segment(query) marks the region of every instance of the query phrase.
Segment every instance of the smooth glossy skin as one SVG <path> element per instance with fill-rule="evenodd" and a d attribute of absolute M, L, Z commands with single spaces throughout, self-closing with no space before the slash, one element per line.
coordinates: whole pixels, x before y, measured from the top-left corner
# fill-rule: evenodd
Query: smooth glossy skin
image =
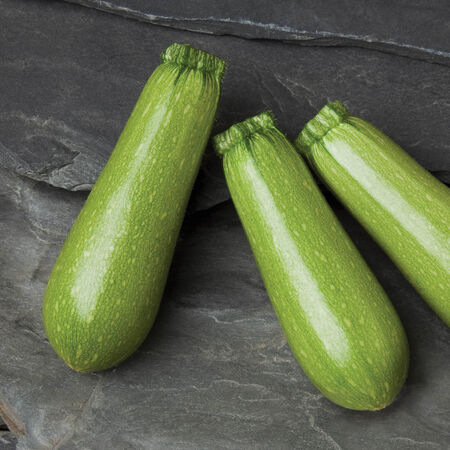
<path fill-rule="evenodd" d="M 223 164 L 228 187 L 250 243 L 271 300 L 292 350 L 305 372 L 318 388 L 332 401 L 344 407 L 360 410 L 376 410 L 390 404 L 402 386 L 406 377 L 409 355 L 407 340 L 403 328 L 395 311 L 385 293 L 334 215 L 315 183 L 306 165 L 293 147 L 276 127 L 270 113 L 266 112 L 232 127 L 214 139 L 217 152 L 223 155 Z"/>
<path fill-rule="evenodd" d="M 341 103 L 333 102 L 323 108 L 314 119 L 308 123 L 297 139 L 296 144 L 301 153 L 307 157 L 312 167 L 335 194 L 360 222 L 391 258 L 411 283 L 439 316 L 450 326 L 450 190 L 424 169 L 394 142 L 368 122 L 350 115 Z"/>
<path fill-rule="evenodd" d="M 47 287 L 43 307 L 43 319 L 48 339 L 58 354 L 72 368 L 79 371 L 96 371 L 112 367 L 133 353 L 145 338 L 153 323 L 158 310 L 177 238 L 191 191 L 211 128 L 219 99 L 221 80 L 226 64 L 218 58 L 185 45 L 172 44 L 162 55 L 162 62 L 149 79 L 126 125 L 112 154 L 75 222 L 56 262 Z"/>

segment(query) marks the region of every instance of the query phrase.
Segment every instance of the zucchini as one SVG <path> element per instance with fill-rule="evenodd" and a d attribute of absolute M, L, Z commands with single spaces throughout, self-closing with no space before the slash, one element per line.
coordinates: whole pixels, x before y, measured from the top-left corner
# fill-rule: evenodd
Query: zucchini
<path fill-rule="evenodd" d="M 145 86 L 112 154 L 71 229 L 52 271 L 45 294 L 43 306 L 43 320 L 48 339 L 58 355 L 72 368 L 81 372 L 102 370 L 112 367 L 131 355 L 140 345 L 150 330 L 158 310 L 177 238 L 191 191 L 210 132 L 218 103 L 222 78 L 225 68 L 224 61 L 187 45 L 172 44 L 161 56 L 162 63 L 153 73 Z"/>
<path fill-rule="evenodd" d="M 272 303 L 293 353 L 307 375 L 324 395 L 339 405 L 355 410 L 378 410 L 391 403 L 405 381 L 409 358 L 408 342 L 401 323 L 387 296 L 331 210 L 315 183 L 307 167 L 292 145 L 277 128 L 270 112 L 264 112 L 234 126 L 214 138 L 215 150 L 222 156 L 225 175 L 231 196 L 245 230 Z"/>
<path fill-rule="evenodd" d="M 313 169 L 384 250 L 434 311 L 450 327 L 450 190 L 423 168 L 402 149 L 384 134 L 365 120 L 350 115 L 342 102 L 333 102 L 325 106 L 303 129 L 296 140 L 296 146 L 307 159 Z"/>

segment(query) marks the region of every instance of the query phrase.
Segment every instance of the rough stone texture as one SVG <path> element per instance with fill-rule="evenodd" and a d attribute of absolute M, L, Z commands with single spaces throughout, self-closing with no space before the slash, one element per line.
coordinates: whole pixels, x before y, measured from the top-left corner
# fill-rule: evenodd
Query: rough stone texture
<path fill-rule="evenodd" d="M 214 133 L 266 108 L 272 109 L 278 118 L 280 127 L 293 139 L 305 123 L 329 100 L 342 99 L 354 113 L 364 116 L 392 137 L 429 170 L 440 171 L 444 177 L 450 169 L 450 130 L 447 119 L 450 114 L 450 85 L 448 67 L 357 48 L 307 48 L 270 41 L 252 41 L 231 37 L 210 36 L 163 28 L 72 5 L 55 2 L 3 0 L 2 4 L 0 57 L 2 84 L 2 110 L 0 114 L 0 164 L 28 177 L 70 190 L 89 190 L 104 165 L 147 78 L 159 62 L 159 53 L 174 41 L 188 42 L 225 58 L 229 64 Z M 228 198 L 219 161 L 208 148 L 193 204 L 193 210 L 204 209 Z"/>
<path fill-rule="evenodd" d="M 303 45 L 350 46 L 366 47 L 440 63 L 450 65 L 450 44 L 448 38 L 450 31 L 450 4 L 442 0 L 396 1 L 377 0 L 363 3 L 358 0 L 332 3 L 326 0 L 289 0 L 281 2 L 266 2 L 262 5 L 260 0 L 233 0 L 224 2 L 204 0 L 192 2 L 174 2 L 163 0 L 149 2 L 145 0 L 67 0 L 69 1 L 139 20 L 170 27 L 212 34 L 240 36 L 251 39 L 262 38 L 296 42 Z"/>
<path fill-rule="evenodd" d="M 92 375 L 78 374 L 68 368 L 54 353 L 45 338 L 40 318 L 40 307 L 46 281 L 59 248 L 85 198 L 84 194 L 67 192 L 16 176 L 2 169 L 0 173 L 0 199 L 3 206 L 0 225 L 2 281 L 0 342 L 2 347 L 2 363 L 0 370 L 2 411 L 11 426 L 19 435 L 19 448 L 49 448 L 63 444 L 63 448 L 77 449 L 172 448 L 287 448 L 404 449 L 418 447 L 445 449 L 449 442 L 448 415 L 450 372 L 450 346 L 448 329 L 429 309 L 372 241 L 342 209 L 335 205 L 337 213 L 387 290 L 405 325 L 411 345 L 411 369 L 406 386 L 393 406 L 379 413 L 352 412 L 333 405 L 317 392 L 296 363 L 286 343 L 267 296 L 238 219 L 230 202 L 192 215 L 185 223 L 158 320 L 148 339 L 132 358 L 114 370 Z"/>
<path fill-rule="evenodd" d="M 18 438 L 18 449 L 139 449 L 143 448 L 220 449 L 274 448 L 331 449 L 447 449 L 450 445 L 449 423 L 450 347 L 449 330 L 431 311 L 368 236 L 330 196 L 331 203 L 390 296 L 406 328 L 411 348 L 411 368 L 405 388 L 392 406 L 376 414 L 347 411 L 330 403 L 314 388 L 294 360 L 277 321 L 224 184 L 219 160 L 208 149 L 178 247 L 156 326 L 135 356 L 114 370 L 85 376 L 68 369 L 46 342 L 40 317 L 43 292 L 57 253 L 87 195 L 87 191 L 104 164 L 144 82 L 158 62 L 158 54 L 173 41 L 189 42 L 225 58 L 230 63 L 215 131 L 266 108 L 272 108 L 290 138 L 329 99 L 343 99 L 351 109 L 386 131 L 420 162 L 448 182 L 450 163 L 449 140 L 450 83 L 446 66 L 358 48 L 313 48 L 224 36 L 210 36 L 151 25 L 67 3 L 44 1 L 4 0 L 0 2 L 0 249 L 0 413 Z M 0 447 L 13 446 L 10 434 L 0 434 Z"/>
<path fill-rule="evenodd" d="M 17 440 L 15 435 L 8 428 L 6 424 L 5 424 L 0 415 L 0 448 L 3 450 L 11 450 L 16 448 L 16 442 Z"/>

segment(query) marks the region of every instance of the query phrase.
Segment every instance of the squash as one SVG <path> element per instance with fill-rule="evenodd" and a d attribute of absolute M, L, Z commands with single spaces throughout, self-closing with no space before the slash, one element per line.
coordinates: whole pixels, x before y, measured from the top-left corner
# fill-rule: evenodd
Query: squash
<path fill-rule="evenodd" d="M 48 339 L 57 353 L 71 368 L 82 372 L 103 370 L 116 365 L 133 353 L 145 339 L 156 317 L 178 235 L 190 194 L 212 126 L 219 98 L 222 77 L 225 69 L 224 61 L 187 45 L 172 44 L 162 55 L 162 62 L 149 79 L 121 135 L 113 152 L 71 229 L 52 271 L 46 291 L 43 306 L 43 320 Z"/>
<path fill-rule="evenodd" d="M 403 385 L 408 370 L 409 350 L 403 326 L 383 289 L 340 224 L 315 183 L 306 165 L 293 146 L 277 128 L 271 112 L 264 112 L 234 126 L 214 138 L 215 149 L 223 158 L 223 166 L 228 187 L 250 244 L 272 303 L 292 351 L 308 377 L 328 399 L 344 407 L 359 410 L 378 410 L 390 404 Z"/>
<path fill-rule="evenodd" d="M 450 327 L 450 189 L 435 178 L 408 155 L 405 151 L 379 130 L 364 120 L 350 115 L 342 103 L 334 102 L 325 106 L 304 128 L 296 140 L 297 147 L 323 181 L 379 244 L 434 311 Z"/>

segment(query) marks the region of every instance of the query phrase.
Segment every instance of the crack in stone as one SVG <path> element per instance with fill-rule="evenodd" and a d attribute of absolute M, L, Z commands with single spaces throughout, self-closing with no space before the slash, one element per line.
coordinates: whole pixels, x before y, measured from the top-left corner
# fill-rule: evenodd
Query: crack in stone
<path fill-rule="evenodd" d="M 32 328 L 30 324 L 26 323 L 24 320 L 19 318 L 12 321 L 12 323 L 17 330 L 21 330 L 26 333 L 31 335 L 46 343 L 48 342 L 46 338 L 42 336 Z"/>
<path fill-rule="evenodd" d="M 90 374 L 92 375 L 96 375 L 99 377 L 97 382 L 88 398 L 84 404 L 78 417 L 75 421 L 70 420 L 72 427 L 62 436 L 58 440 L 54 442 L 53 450 L 57 450 L 64 446 L 72 437 L 77 429 L 82 429 L 83 421 L 84 421 L 89 410 L 92 406 L 99 391 L 102 380 L 101 376 L 96 374 Z"/>
<path fill-rule="evenodd" d="M 406 441 L 404 442 L 409 444 L 407 445 L 417 446 L 415 445 L 422 446 L 426 446 L 426 448 L 440 448 L 442 447 L 438 444 L 434 442 L 428 441 L 417 441 L 413 439 L 404 437 L 394 437 L 389 440 L 394 441 Z"/>
<path fill-rule="evenodd" d="M 0 165 L 6 169 L 10 170 L 19 175 L 38 181 L 42 181 L 52 186 L 70 191 L 84 190 L 92 187 L 94 178 L 98 176 L 98 168 L 104 165 L 104 143 L 98 141 L 95 137 L 68 126 L 64 121 L 36 116 L 29 116 L 21 112 L 13 112 L 0 114 L 1 120 L 5 122 L 6 127 L 10 120 L 21 122 L 23 133 L 13 150 L 7 147 L 4 143 L 0 141 Z M 82 169 L 86 180 L 78 180 L 80 169 Z M 96 152 L 91 150 L 93 146 L 97 148 Z"/>
<path fill-rule="evenodd" d="M 24 423 L 17 416 L 6 402 L 0 399 L 0 414 L 2 418 L 7 425 L 10 430 L 18 437 L 22 436 L 26 434 L 26 428 Z"/>
<path fill-rule="evenodd" d="M 323 435 L 324 440 L 330 444 L 333 449 L 338 450 L 342 450 L 342 447 L 327 433 L 315 423 L 315 417 L 307 408 L 306 412 L 308 419 L 309 424 L 313 430 L 320 434 L 322 437 Z"/>
<path fill-rule="evenodd" d="M 244 19 L 221 18 L 212 16 L 208 17 L 181 17 L 167 16 L 147 13 L 101 0 L 94 2 L 87 0 L 65 0 L 65 1 L 120 16 L 125 18 L 181 30 L 205 34 L 233 36 L 245 39 L 263 39 L 293 43 L 310 46 L 343 47 L 361 47 L 376 50 L 409 58 L 450 66 L 450 52 L 390 40 L 376 39 L 369 36 L 323 31 L 317 31 L 313 32 L 273 23 L 265 23 Z M 251 27 L 256 30 L 255 35 L 228 30 L 221 31 L 205 29 L 202 25 L 211 22 L 223 26 L 235 25 L 245 27 Z M 281 33 L 279 37 L 272 37 L 273 32 Z"/>

